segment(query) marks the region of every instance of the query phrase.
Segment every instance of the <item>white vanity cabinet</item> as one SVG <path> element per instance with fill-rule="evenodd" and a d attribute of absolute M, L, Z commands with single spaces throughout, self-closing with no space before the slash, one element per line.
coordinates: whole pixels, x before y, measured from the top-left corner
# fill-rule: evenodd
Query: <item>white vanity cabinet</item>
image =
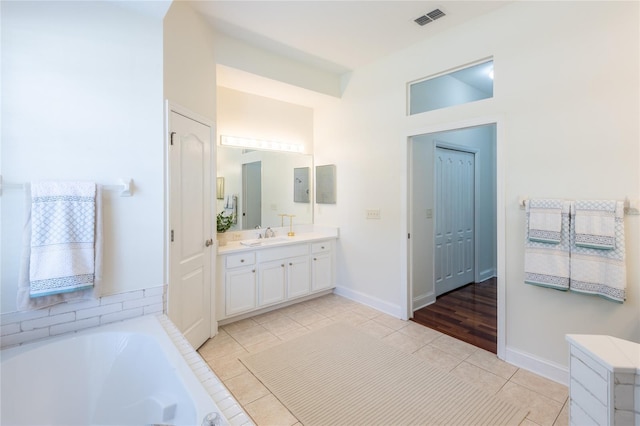
<path fill-rule="evenodd" d="M 227 256 L 225 260 L 225 267 L 224 280 L 226 284 L 225 301 L 225 314 L 228 316 L 248 311 L 257 307 L 257 291 L 256 287 L 257 279 L 255 262 L 256 258 L 255 253 L 251 252 L 245 253 Z"/>
<path fill-rule="evenodd" d="M 332 240 L 313 243 L 312 246 L 312 282 L 311 291 L 317 291 L 333 287 L 333 263 L 332 259 L 333 249 Z"/>
<path fill-rule="evenodd" d="M 241 316 L 245 317 L 250 313 L 268 309 L 319 293 L 323 293 L 335 287 L 334 279 L 333 240 L 324 239 L 319 241 L 304 241 L 297 243 L 266 245 L 254 248 L 240 248 L 230 254 L 219 253 L 217 261 L 218 267 L 216 289 L 218 320 Z"/>

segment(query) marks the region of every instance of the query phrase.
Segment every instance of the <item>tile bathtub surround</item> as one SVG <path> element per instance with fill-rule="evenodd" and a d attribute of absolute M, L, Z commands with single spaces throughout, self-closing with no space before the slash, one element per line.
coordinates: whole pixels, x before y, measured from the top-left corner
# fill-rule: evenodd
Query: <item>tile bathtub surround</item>
<path fill-rule="evenodd" d="M 349 323 L 393 346 L 422 358 L 471 383 L 530 411 L 522 426 L 549 425 L 568 425 L 568 388 L 499 360 L 494 354 L 415 323 L 400 320 L 334 294 L 331 294 L 254 317 L 231 323 L 221 327 L 217 336 L 205 343 L 198 351 L 258 426 L 267 425 L 299 425 L 298 420 L 244 366 L 238 359 L 245 354 L 257 352 L 335 322 Z"/>
<path fill-rule="evenodd" d="M 0 315 L 0 349 L 33 341 L 52 336 L 78 331 L 88 328 L 145 315 L 163 313 L 166 290 L 165 285 L 121 293 L 102 297 L 98 299 L 64 303 L 33 311 L 8 313 Z"/>

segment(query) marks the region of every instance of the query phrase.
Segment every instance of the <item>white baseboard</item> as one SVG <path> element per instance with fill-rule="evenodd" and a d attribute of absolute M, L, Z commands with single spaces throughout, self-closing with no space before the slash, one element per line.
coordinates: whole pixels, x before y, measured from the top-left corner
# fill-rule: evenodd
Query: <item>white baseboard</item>
<path fill-rule="evenodd" d="M 569 374 L 568 367 L 562 366 L 547 360 L 541 359 L 531 354 L 511 348 L 507 347 L 505 351 L 506 361 L 516 366 L 527 370 L 566 386 L 569 384 Z"/>
<path fill-rule="evenodd" d="M 418 296 L 413 299 L 412 307 L 412 311 L 415 311 L 422 308 L 432 304 L 435 303 L 436 297 L 435 299 L 435 294 L 431 293 L 430 294 Z"/>
<path fill-rule="evenodd" d="M 346 298 L 368 306 L 397 318 L 408 320 L 402 317 L 402 311 L 401 307 L 356 291 L 345 287 L 336 286 L 334 290 L 335 294 L 342 296 Z"/>
<path fill-rule="evenodd" d="M 479 271 L 478 278 L 477 282 L 482 282 L 490 278 L 495 277 L 497 276 L 497 272 L 495 268 L 490 268 L 483 271 Z"/>

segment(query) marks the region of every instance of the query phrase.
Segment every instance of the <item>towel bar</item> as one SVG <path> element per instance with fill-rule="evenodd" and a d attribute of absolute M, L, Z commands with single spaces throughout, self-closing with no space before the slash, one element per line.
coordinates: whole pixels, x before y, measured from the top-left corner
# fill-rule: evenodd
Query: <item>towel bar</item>
<path fill-rule="evenodd" d="M 103 190 L 112 191 L 120 191 L 120 197 L 131 197 L 133 194 L 133 180 L 130 178 L 119 178 L 119 184 L 115 185 L 102 185 Z M 26 187 L 24 183 L 18 183 L 4 182 L 1 174 L 0 177 L 0 197 L 4 190 L 8 190 L 17 189 L 22 190 Z"/>
<path fill-rule="evenodd" d="M 626 215 L 640 215 L 640 199 L 630 199 L 629 197 L 625 197 L 624 204 L 624 210 Z M 518 204 L 522 210 L 525 206 L 525 201 L 529 198 L 525 196 L 518 196 Z"/>

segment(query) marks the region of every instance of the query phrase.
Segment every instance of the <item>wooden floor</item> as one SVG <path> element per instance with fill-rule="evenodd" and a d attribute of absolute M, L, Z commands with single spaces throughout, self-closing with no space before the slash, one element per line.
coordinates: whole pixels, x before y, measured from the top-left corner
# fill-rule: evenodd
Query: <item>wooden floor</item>
<path fill-rule="evenodd" d="M 470 284 L 445 294 L 438 297 L 435 303 L 419 310 L 414 312 L 414 321 L 491 352 L 497 353 L 497 302 L 496 279 L 492 278 L 481 283 Z"/>

